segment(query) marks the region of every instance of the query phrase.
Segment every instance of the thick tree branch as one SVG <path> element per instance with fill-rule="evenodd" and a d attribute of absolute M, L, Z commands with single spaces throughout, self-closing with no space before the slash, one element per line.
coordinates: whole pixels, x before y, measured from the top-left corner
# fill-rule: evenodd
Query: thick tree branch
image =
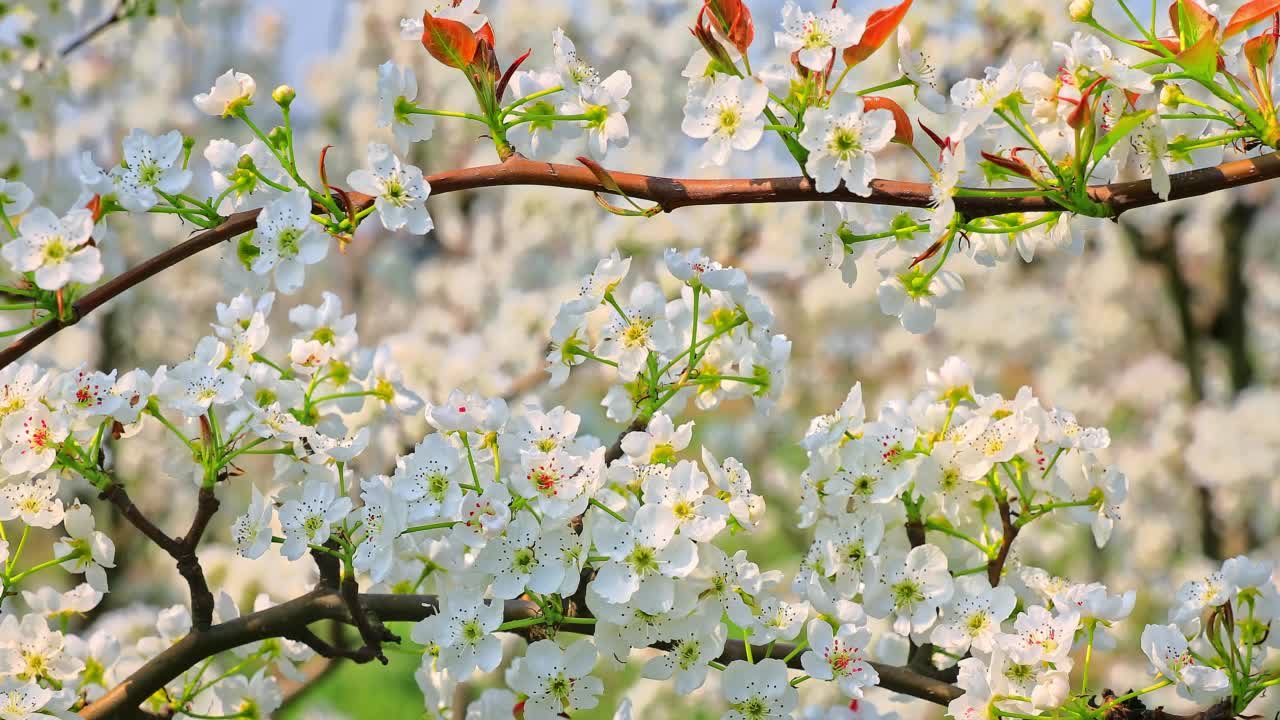
<path fill-rule="evenodd" d="M 305 628 L 312 623 L 326 619 L 355 624 L 345 599 L 331 589 L 319 588 L 288 602 L 217 625 L 204 632 L 193 632 L 146 663 L 123 683 L 83 709 L 79 714 L 87 720 L 102 720 L 127 714 L 164 686 L 207 658 L 243 645 L 277 637 L 319 641 L 326 652 L 334 648 Z M 962 691 L 953 685 L 895 666 L 872 663 L 881 677 L 881 687 L 942 705 L 959 696 Z M 439 606 L 434 596 L 362 594 L 358 597 L 361 609 L 385 621 L 416 621 L 429 617 Z M 538 617 L 542 611 L 532 601 L 514 600 L 505 602 L 504 621 Z M 724 663 L 747 658 L 743 642 L 730 640 L 719 660 Z M 791 653 L 795 646 L 779 643 L 772 648 L 770 656 L 781 658 Z M 563 632 L 590 632 L 592 626 L 575 624 L 562 627 Z M 766 648 L 753 646 L 753 657 L 766 657 Z M 789 663 L 790 667 L 800 668 L 798 652 Z"/>
<path fill-rule="evenodd" d="M 117 482 L 107 487 L 98 497 L 111 502 L 130 523 L 170 556 L 176 563 L 177 569 L 189 586 L 193 625 L 199 631 L 206 630 L 212 625 L 212 615 L 215 602 L 196 553 L 198 545 L 212 517 L 220 506 L 212 488 L 202 488 L 199 493 L 196 512 L 186 534 L 179 538 L 171 537 L 154 525 L 133 502 L 122 485 Z"/>
<path fill-rule="evenodd" d="M 842 188 L 830 193 L 818 193 L 806 177 L 712 179 L 681 179 L 608 171 L 613 180 L 631 198 L 655 202 L 667 212 L 686 206 L 794 202 L 829 200 L 877 205 L 924 208 L 933 206 L 930 184 L 878 179 L 871 183 L 872 193 L 866 197 L 857 196 Z M 537 185 L 601 192 L 610 192 L 588 167 L 534 161 L 516 156 L 503 163 L 446 172 L 427 177 L 434 195 L 468 189 L 512 185 Z M 1269 154 L 1172 175 L 1170 199 L 1190 197 L 1280 177 L 1280 155 Z M 956 209 L 967 217 L 979 217 L 1012 212 L 1051 211 L 1061 209 L 1045 197 L 956 197 Z M 1128 210 L 1162 202 L 1152 190 L 1149 180 L 1094 186 L 1088 192 L 1094 201 L 1108 205 L 1114 218 Z"/>
<path fill-rule="evenodd" d="M 818 193 L 806 177 L 788 177 L 733 179 L 679 179 L 609 171 L 619 188 L 633 198 L 658 203 L 666 212 L 685 206 L 818 201 L 828 200 L 868 204 L 923 208 L 933 205 L 929 184 L 890 180 L 873 180 L 871 195 L 862 198 L 842 189 L 829 193 Z M 232 215 L 225 222 L 159 254 L 104 283 L 75 302 L 69 320 L 51 319 L 0 351 L 0 369 L 16 361 L 63 329 L 112 299 L 180 261 L 255 228 L 258 209 Z M 533 161 L 515 156 L 500 164 L 455 170 L 429 176 L 433 195 L 487 187 L 518 185 L 550 186 L 605 193 L 612 193 L 587 167 Z M 1280 177 L 1280 155 L 1273 153 L 1172 175 L 1170 199 L 1191 197 Z M 1088 191 L 1093 200 L 1106 205 L 1114 218 L 1129 210 L 1162 202 L 1153 192 L 1149 180 L 1094 186 Z M 1060 208 L 1045 197 L 990 198 L 986 197 L 957 197 L 957 210 L 969 218 L 1012 212 L 1054 211 Z M 357 212 L 372 204 L 373 198 L 348 191 Z"/>
<path fill-rule="evenodd" d="M 319 638 L 306 626 L 326 619 L 354 625 L 346 600 L 332 589 L 319 588 L 291 601 L 214 626 L 206 632 L 192 632 L 142 666 L 132 677 L 80 711 L 81 718 L 97 720 L 127 716 L 152 694 L 208 657 L 247 644 L 276 637 L 299 639 L 323 654 L 331 651 L 335 657 L 347 657 L 350 652 Z M 962 694 L 960 687 L 907 668 L 873 662 L 882 688 L 944 706 Z M 419 621 L 438 611 L 437 597 L 426 595 L 361 594 L 358 602 L 363 611 L 386 621 Z M 1164 712 L 1162 708 L 1149 709 L 1131 700 L 1108 715 L 1116 720 L 1230 720 L 1230 704 L 1219 703 L 1193 715 L 1181 716 Z M 504 621 L 520 620 L 541 616 L 541 610 L 533 601 L 511 600 L 504 603 Z M 752 646 L 752 658 L 784 658 L 792 653 L 796 646 L 779 642 L 771 646 Z M 746 647 L 741 641 L 729 640 L 717 661 L 724 663 L 746 659 Z M 560 627 L 561 632 L 590 633 L 594 626 L 573 624 Z M 799 652 L 788 661 L 789 667 L 801 669 Z"/>

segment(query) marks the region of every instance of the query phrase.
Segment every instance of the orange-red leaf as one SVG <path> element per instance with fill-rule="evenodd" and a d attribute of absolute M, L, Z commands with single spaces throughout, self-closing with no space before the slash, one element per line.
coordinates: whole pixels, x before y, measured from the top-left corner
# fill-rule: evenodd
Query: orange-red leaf
<path fill-rule="evenodd" d="M 1280 11 L 1280 0 L 1251 0 L 1239 8 L 1231 17 L 1224 32 L 1224 38 L 1229 37 L 1244 31 L 1250 26 Z"/>
<path fill-rule="evenodd" d="M 465 68 L 474 60 L 480 41 L 467 25 L 457 21 L 432 17 L 429 13 L 424 13 L 424 28 L 422 43 L 431 55 L 444 65 L 459 69 Z"/>
<path fill-rule="evenodd" d="M 1270 66 L 1276 55 L 1277 37 L 1268 31 L 1245 42 L 1244 47 L 1244 55 L 1252 67 L 1265 70 Z"/>
<path fill-rule="evenodd" d="M 895 31 L 912 5 L 913 0 L 905 0 L 898 5 L 874 11 L 868 19 L 863 35 L 858 43 L 844 50 L 843 57 L 847 65 L 855 65 L 864 61 L 877 51 Z"/>
<path fill-rule="evenodd" d="M 865 111 L 880 110 L 887 110 L 893 115 L 895 124 L 895 133 L 893 141 L 909 145 L 913 144 L 914 132 L 911 121 L 904 109 L 895 101 L 889 98 L 881 96 L 867 96 L 862 98 Z"/>

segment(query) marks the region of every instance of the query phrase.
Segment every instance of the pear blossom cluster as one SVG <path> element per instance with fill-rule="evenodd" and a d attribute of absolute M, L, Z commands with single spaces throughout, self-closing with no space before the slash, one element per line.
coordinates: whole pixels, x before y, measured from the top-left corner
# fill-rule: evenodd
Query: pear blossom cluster
<path fill-rule="evenodd" d="M 572 369 L 589 360 L 610 367 L 617 378 L 602 402 L 611 420 L 627 421 L 668 404 L 678 409 L 692 400 L 699 409 L 714 409 L 725 399 L 751 397 L 757 406 L 768 412 L 783 392 L 791 343 L 784 334 L 773 332 L 774 315 L 764 300 L 750 289 L 744 271 L 722 265 L 697 249 L 681 252 L 673 248 L 665 251 L 661 273 L 679 283 L 679 297 L 668 300 L 658 283 L 651 281 L 634 282 L 623 292 L 632 262 L 615 252 L 604 260 L 580 284 L 578 296 L 560 305 L 550 331 L 551 349 L 547 357 L 552 388 L 567 382 Z"/>
<path fill-rule="evenodd" d="M 100 372 L 57 349 L 52 365 L 20 360 L 0 368 L 0 718 L 71 718 L 199 631 L 199 608 L 186 604 L 108 610 L 105 594 L 123 589 L 125 553 L 105 531 L 120 526 L 107 501 L 127 484 L 124 456 L 137 447 L 176 492 L 218 493 L 222 506 L 208 532 L 264 577 L 336 566 L 362 592 L 413 596 L 423 618 L 395 628 L 417 664 L 426 717 L 632 717 L 634 696 L 617 700 L 607 683 L 620 665 L 730 720 L 821 717 L 873 720 L 874 700 L 916 670 L 954 678 L 956 720 L 1100 719 L 1176 695 L 1240 716 L 1280 680 L 1275 673 L 1280 577 L 1264 552 L 1215 563 L 1174 591 L 1164 623 L 1138 628 L 1138 594 L 1056 576 L 1031 564 L 1039 529 L 1102 546 L 1133 516 L 1130 480 L 1110 435 L 1023 387 L 1012 398 L 978 393 L 976 372 L 953 356 L 926 375 L 923 391 L 870 412 L 857 383 L 832 413 L 796 426 L 795 387 L 823 390 L 829 377 L 796 378 L 788 322 L 769 281 L 712 259 L 724 245 L 686 228 L 665 254 L 651 238 L 612 235 L 580 254 L 543 255 L 537 241 L 510 235 L 562 233 L 578 207 L 545 224 L 527 223 L 529 209 L 427 207 L 441 159 L 420 143 L 441 136 L 443 123 L 465 120 L 501 159 L 580 161 L 613 196 L 596 196 L 609 213 L 650 223 L 663 207 L 646 207 L 613 187 L 633 127 L 658 112 L 651 66 L 600 71 L 560 28 L 548 44 L 503 68 L 493 35 L 512 5 L 499 0 L 428 1 L 401 33 L 441 65 L 461 73 L 417 73 L 398 48 L 357 87 L 314 102 L 367 111 L 377 132 L 303 158 L 319 136 L 290 114 L 297 94 L 287 85 L 264 94 L 251 74 L 229 69 L 185 104 L 183 119 L 70 154 L 66 192 L 49 192 L 33 127 L 41 113 L 53 115 L 57 43 L 74 29 L 81 3 L 0 7 L 0 310 L 29 323 L 2 334 L 79 322 L 78 300 L 136 258 L 139 214 L 168 215 L 181 235 L 237 225 L 247 229 L 219 244 L 231 290 L 222 294 L 207 333 L 154 369 Z M 1174 174 L 1277 147 L 1272 68 L 1280 4 L 1175 2 L 1163 13 L 1113 22 L 1089 0 L 1065 8 L 1080 30 L 1034 63 L 996 62 L 977 78 L 938 68 L 935 35 L 903 22 L 911 2 L 856 4 L 787 0 L 770 27 L 741 0 L 694 1 L 697 44 L 670 111 L 689 143 L 663 148 L 704 168 L 794 162 L 796 184 L 831 198 L 783 221 L 761 220 L 761 234 L 785 235 L 854 287 L 861 263 L 883 315 L 924 334 L 962 298 L 963 270 L 981 264 L 1009 279 L 1011 266 L 1055 250 L 1084 255 L 1085 235 L 1114 214 L 1091 184 L 1137 180 L 1163 201 L 1177 196 Z M 417 293 L 440 289 L 459 307 L 418 309 L 470 343 L 447 353 L 475 376 L 489 369 L 496 337 L 439 319 L 487 303 L 477 286 L 554 273 L 540 264 L 598 262 L 567 294 L 545 305 L 555 290 L 508 292 L 500 318 L 534 328 L 547 386 L 577 399 L 603 377 L 602 415 L 625 429 L 605 431 L 590 409 L 471 389 L 413 391 L 390 343 L 364 344 L 326 266 L 339 266 L 363 223 L 418 236 L 491 213 L 467 228 L 483 283 L 459 272 L 453 258 L 413 278 Z M 172 718 L 271 718 L 317 653 L 299 631 L 224 651 L 177 673 L 142 709 Z M 1269 478 L 1275 443 L 1266 390 L 1205 404 L 1154 439 L 1209 489 Z M 801 465 L 760 466 L 714 441 L 716 412 L 738 421 L 754 409 Z M 757 550 L 778 528 L 776 491 L 799 497 L 795 529 L 807 549 L 795 565 L 763 568 Z M 282 599 L 210 572 L 215 626 L 267 611 Z M 1116 694 L 1102 688 L 1097 653 L 1135 644 L 1151 686 Z M 886 187 L 877 181 L 907 166 L 928 208 L 872 206 Z M 594 38 L 585 19 L 566 25 L 593 55 L 627 43 L 626 31 Z M 121 20 L 196 3 L 121 3 Z M 229 122 L 242 133 L 199 143 L 192 128 Z M 454 228 L 429 241 L 462 256 Z M 761 267 L 751 247 L 732 264 Z M 437 108 L 474 93 L 475 107 Z"/>

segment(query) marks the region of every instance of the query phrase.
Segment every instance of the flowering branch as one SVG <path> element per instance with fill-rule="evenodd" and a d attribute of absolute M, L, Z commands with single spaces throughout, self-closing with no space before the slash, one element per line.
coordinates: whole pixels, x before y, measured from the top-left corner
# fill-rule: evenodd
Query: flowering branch
<path fill-rule="evenodd" d="M 188 635 L 138 669 L 127 680 L 79 712 L 87 720 L 123 717 L 154 692 L 210 656 L 250 643 L 280 637 L 302 641 L 323 657 L 367 662 L 371 657 L 366 649 L 350 650 L 327 643 L 306 627 L 323 619 L 356 625 L 346 600 L 329 588 L 320 587 L 293 600 Z M 955 685 L 903 667 L 871 662 L 880 678 L 880 687 L 944 707 L 964 693 Z M 385 621 L 409 622 L 422 620 L 437 613 L 439 600 L 431 595 L 361 594 L 358 599 L 360 609 Z M 1108 717 L 1153 720 L 1226 720 L 1232 716 L 1229 701 L 1220 702 L 1191 715 L 1170 714 L 1159 707 L 1150 710 L 1134 698 L 1108 712 Z M 785 658 L 789 668 L 802 668 L 796 647 L 786 642 L 763 646 L 752 646 L 750 655 L 756 659 Z M 504 623 L 542 619 L 542 608 L 527 600 L 506 600 L 503 613 Z M 748 658 L 747 646 L 741 640 L 728 640 L 717 662 L 724 664 Z M 570 622 L 559 629 L 566 632 L 591 633 L 595 626 Z"/>
<path fill-rule="evenodd" d="M 306 626 L 326 619 L 356 625 L 345 598 L 331 589 L 320 587 L 291 601 L 189 634 L 145 664 L 126 680 L 80 711 L 80 716 L 88 720 L 123 717 L 168 683 L 207 658 L 243 645 L 273 638 L 288 638 L 303 641 L 323 656 L 353 659 L 353 655 L 366 653 L 338 648 L 322 640 Z M 874 663 L 884 688 L 944 706 L 963 693 L 958 687 L 897 666 Z M 360 594 L 359 608 L 383 621 L 418 622 L 436 613 L 439 603 L 434 595 Z M 504 603 L 503 622 L 540 619 L 543 611 L 534 602 L 513 599 Z M 770 649 L 765 647 L 753 648 L 754 657 L 790 657 L 789 667 L 800 668 L 799 654 L 791 644 L 777 643 Z M 747 658 L 743 641 L 728 640 L 718 662 L 726 663 Z M 593 625 L 571 623 L 560 630 L 578 633 L 591 633 Z"/>
<path fill-rule="evenodd" d="M 807 177 L 712 179 L 681 179 L 611 171 L 608 175 L 627 197 L 655 202 L 666 212 L 688 206 L 764 203 L 834 201 L 903 207 L 929 208 L 933 203 L 929 184 L 892 180 L 872 180 L 870 196 L 857 196 L 842 187 L 830 193 L 819 193 Z M 72 304 L 64 318 L 54 316 L 0 351 L 0 369 L 6 367 L 61 331 L 112 299 L 183 260 L 255 229 L 259 209 L 233 214 L 222 223 L 148 259 L 94 289 Z M 618 194 L 587 167 L 535 161 L 514 155 L 502 163 L 445 172 L 427 177 L 433 195 L 490 187 L 521 185 L 543 186 Z M 1194 197 L 1280 177 L 1280 154 L 1271 153 L 1171 175 L 1170 199 Z M 1061 209 L 1046 194 L 991 197 L 962 195 L 955 198 L 956 211 L 971 219 L 1013 212 L 1047 212 Z M 1163 202 L 1154 192 L 1150 180 L 1093 186 L 1088 196 L 1107 207 L 1111 218 L 1117 218 L 1126 211 Z M 373 206 L 373 197 L 347 190 L 356 214 Z"/>

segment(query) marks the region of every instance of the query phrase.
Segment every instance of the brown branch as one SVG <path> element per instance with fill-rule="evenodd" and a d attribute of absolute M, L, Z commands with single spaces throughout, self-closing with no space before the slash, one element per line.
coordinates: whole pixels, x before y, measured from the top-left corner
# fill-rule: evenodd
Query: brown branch
<path fill-rule="evenodd" d="M 328 650 L 334 646 L 321 640 L 308 630 L 302 633 L 310 623 L 327 620 L 356 624 L 345 599 L 331 589 L 319 588 L 288 602 L 214 626 L 207 631 L 191 633 L 146 663 L 122 683 L 79 712 L 87 720 L 101 720 L 117 717 L 137 707 L 155 692 L 204 659 L 246 644 L 277 637 L 295 638 L 305 642 L 314 637 Z M 880 687 L 943 705 L 962 694 L 958 687 L 897 666 L 872 663 L 881 678 Z M 431 616 L 438 608 L 437 598 L 427 595 L 364 594 L 359 596 L 359 604 L 363 611 L 386 621 L 416 621 Z M 533 603 L 522 599 L 505 602 L 504 621 L 538 617 L 542 611 Z M 729 640 L 719 660 L 722 664 L 747 658 L 742 641 Z M 766 655 L 766 647 L 753 647 L 753 657 L 786 657 L 796 646 L 779 643 Z M 592 626 L 572 624 L 560 628 L 565 632 L 591 632 Z M 790 667 L 801 668 L 797 652 L 788 663 Z"/>
<path fill-rule="evenodd" d="M 923 183 L 874 179 L 869 197 L 856 196 L 842 188 L 830 193 L 818 193 L 806 177 L 714 179 L 679 179 L 609 171 L 617 186 L 631 198 L 656 202 L 666 211 L 688 206 L 760 203 L 835 201 L 906 207 L 926 208 L 932 205 L 930 185 Z M 159 254 L 98 287 L 72 305 L 69 320 L 53 318 L 0 351 L 1 370 L 98 307 L 163 270 L 199 252 L 254 229 L 258 210 L 233 214 L 225 222 Z M 499 164 L 449 171 L 428 177 L 433 195 L 497 186 L 530 185 L 612 193 L 587 167 L 532 161 L 517 155 Z M 1172 175 L 1170 199 L 1188 198 L 1280 177 L 1280 154 L 1273 153 Z M 1092 186 L 1088 194 L 1096 202 L 1106 205 L 1114 219 L 1129 210 L 1162 202 L 1152 191 L 1150 180 Z M 1041 212 L 1061 209 L 1045 197 L 990 198 L 986 197 L 956 197 L 956 210 L 970 218 L 1013 212 Z M 357 212 L 371 205 L 374 199 L 348 190 Z"/>
<path fill-rule="evenodd" d="M 860 197 L 842 188 L 830 193 L 818 193 L 806 177 L 712 179 L 678 179 L 609 170 L 609 175 L 630 198 L 655 202 L 668 212 L 685 206 L 793 202 L 830 200 L 877 205 L 926 208 L 933 204 L 930 184 L 878 179 L 871 182 L 871 195 Z M 502 163 L 445 172 L 428 177 L 433 195 L 478 188 L 513 185 L 538 185 L 599 192 L 612 192 L 588 167 L 533 161 L 517 156 Z M 1173 175 L 1170 199 L 1190 197 L 1280 177 L 1280 155 L 1269 154 Z M 1107 205 L 1115 218 L 1128 210 L 1162 202 L 1152 190 L 1150 180 L 1094 186 L 1088 192 L 1093 201 Z M 1045 197 L 992 198 L 988 197 L 956 197 L 957 211 L 971 218 L 1014 212 L 1052 211 L 1062 209 Z"/>
<path fill-rule="evenodd" d="M 200 488 L 196 512 L 187 533 L 182 538 L 173 538 L 161 530 L 135 505 L 122 485 L 115 481 L 99 494 L 100 499 L 109 501 L 136 528 L 171 557 L 176 562 L 177 568 L 189 587 L 193 625 L 197 631 L 207 630 L 211 625 L 215 601 L 195 551 L 212 517 L 220 506 L 212 488 Z"/>
<path fill-rule="evenodd" d="M 355 624 L 346 601 L 333 589 L 319 588 L 291 601 L 214 626 L 206 632 L 189 634 L 142 666 L 126 681 L 80 711 L 81 718 L 96 720 L 125 716 L 163 686 L 208 657 L 247 644 L 279 636 L 304 641 L 319 653 L 332 652 L 339 658 L 351 653 L 335 643 L 325 643 L 306 627 L 312 623 L 324 620 Z M 964 693 L 959 687 L 908 668 L 871 662 L 880 677 L 879 687 L 944 706 Z M 439 610 L 436 597 L 428 595 L 363 594 L 358 597 L 361 609 L 387 621 L 411 622 L 424 619 Z M 1108 714 L 1108 720 L 1231 720 L 1230 702 L 1218 704 L 1186 717 L 1165 713 L 1162 708 L 1148 709 L 1129 701 Z M 771 646 L 752 646 L 752 658 L 790 658 L 787 666 L 798 669 L 802 667 L 794 645 L 779 642 Z M 504 605 L 504 621 L 519 620 L 541 616 L 541 608 L 528 600 L 509 600 Z M 747 659 L 746 648 L 742 641 L 729 640 L 717 661 L 723 663 Z M 561 626 L 561 632 L 591 633 L 594 626 L 575 624 Z"/>
<path fill-rule="evenodd" d="M 1001 543 L 996 556 L 988 562 L 988 579 L 991 586 L 996 587 L 1000 582 L 1004 567 L 1011 549 L 1020 529 L 1012 519 L 1010 506 L 1007 499 L 999 499 L 998 507 L 1002 530 Z"/>

